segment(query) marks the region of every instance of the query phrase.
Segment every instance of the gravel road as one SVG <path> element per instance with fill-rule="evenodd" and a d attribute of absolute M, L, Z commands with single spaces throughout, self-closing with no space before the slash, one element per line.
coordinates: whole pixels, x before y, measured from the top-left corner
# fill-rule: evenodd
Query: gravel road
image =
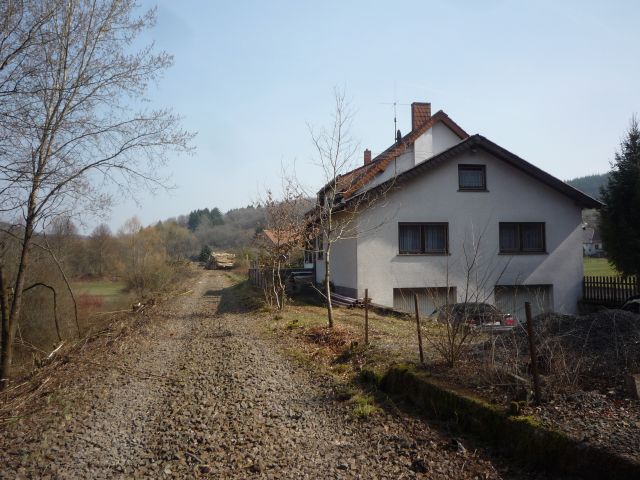
<path fill-rule="evenodd" d="M 145 331 L 132 334 L 135 348 L 127 348 L 100 363 L 94 360 L 87 374 L 80 375 L 59 397 L 51 400 L 59 405 L 55 418 L 34 415 L 0 429 L 0 478 L 285 478 L 290 479 L 343 478 L 541 478 L 532 473 L 512 469 L 490 454 L 453 444 L 451 438 L 418 419 L 384 412 L 367 420 L 354 419 L 349 405 L 336 399 L 333 381 L 307 370 L 280 352 L 277 339 L 265 334 L 258 316 L 221 309 L 220 296 L 228 295 L 230 282 L 222 272 L 204 271 L 192 293 L 155 308 Z"/>

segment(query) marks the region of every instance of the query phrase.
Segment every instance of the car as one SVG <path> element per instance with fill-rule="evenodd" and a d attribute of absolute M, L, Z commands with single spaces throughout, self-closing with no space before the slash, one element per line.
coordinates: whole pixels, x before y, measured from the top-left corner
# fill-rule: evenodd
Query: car
<path fill-rule="evenodd" d="M 640 295 L 636 295 L 627 299 L 626 301 L 621 308 L 623 310 L 631 312 L 640 314 Z"/>
<path fill-rule="evenodd" d="M 473 302 L 467 302 L 443 306 L 438 308 L 432 313 L 432 317 L 435 317 L 437 321 L 444 323 L 450 321 L 454 323 L 464 323 L 468 325 L 476 326 L 488 330 L 512 330 L 517 324 L 517 320 L 509 313 L 502 313 L 493 305 L 485 303 Z"/>

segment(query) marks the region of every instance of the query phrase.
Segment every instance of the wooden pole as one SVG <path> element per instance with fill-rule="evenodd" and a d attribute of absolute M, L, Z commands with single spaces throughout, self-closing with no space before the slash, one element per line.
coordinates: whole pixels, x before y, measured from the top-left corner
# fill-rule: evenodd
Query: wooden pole
<path fill-rule="evenodd" d="M 541 397 L 539 377 L 537 365 L 537 361 L 536 344 L 534 336 L 532 321 L 531 305 L 530 302 L 525 302 L 526 323 L 529 346 L 531 368 L 533 379 L 535 403 L 540 405 L 541 401 Z"/>
<path fill-rule="evenodd" d="M 369 327 L 368 308 L 369 300 L 368 293 L 368 289 L 365 289 L 364 307 L 365 309 L 365 337 L 364 342 L 366 346 L 369 345 Z"/>
<path fill-rule="evenodd" d="M 415 312 L 416 318 L 417 331 L 419 351 L 420 363 L 424 365 L 424 357 L 422 340 L 421 329 L 420 319 L 419 315 L 418 300 L 417 294 L 414 293 Z"/>

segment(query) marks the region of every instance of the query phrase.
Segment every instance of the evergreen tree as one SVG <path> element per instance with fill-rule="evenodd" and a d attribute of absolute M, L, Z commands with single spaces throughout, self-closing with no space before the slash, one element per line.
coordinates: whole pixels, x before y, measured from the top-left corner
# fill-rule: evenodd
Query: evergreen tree
<path fill-rule="evenodd" d="M 627 275 L 640 275 L 640 129 L 635 115 L 625 136 L 620 147 L 620 151 L 616 153 L 607 184 L 601 189 L 601 198 L 605 205 L 602 209 L 600 227 L 605 249 L 612 264 L 620 271 Z"/>
<path fill-rule="evenodd" d="M 194 233 L 204 220 L 211 226 L 222 225 L 224 224 L 224 217 L 220 210 L 216 207 L 211 210 L 207 208 L 195 210 L 189 213 L 188 222 L 187 227 Z"/>
<path fill-rule="evenodd" d="M 207 262 L 209 259 L 211 255 L 212 251 L 210 247 L 206 245 L 205 244 L 202 248 L 198 258 L 199 261 L 203 262 Z"/>
<path fill-rule="evenodd" d="M 193 232 L 196 230 L 200 222 L 200 216 L 198 212 L 199 211 L 193 211 L 189 213 L 187 225 L 189 230 Z"/>
<path fill-rule="evenodd" d="M 220 210 L 217 207 L 212 209 L 209 213 L 209 217 L 210 219 L 211 225 L 220 225 L 224 224 L 223 214 L 222 214 Z"/>

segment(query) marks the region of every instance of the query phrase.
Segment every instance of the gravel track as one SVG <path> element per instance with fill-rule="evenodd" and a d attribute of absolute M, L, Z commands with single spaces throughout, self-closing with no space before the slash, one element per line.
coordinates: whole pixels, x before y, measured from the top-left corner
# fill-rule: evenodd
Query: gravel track
<path fill-rule="evenodd" d="M 65 407 L 56 419 L 32 418 L 6 426 L 0 433 L 0 478 L 311 478 L 544 478 L 521 470 L 514 470 L 484 451 L 477 452 L 454 445 L 451 439 L 419 419 L 385 412 L 364 421 L 353 418 L 349 404 L 336 400 L 333 381 L 301 367 L 280 352 L 276 339 L 264 334 L 259 318 L 246 313 L 221 312 L 220 297 L 230 282 L 222 272 L 204 272 L 190 295 L 180 297 L 155 309 L 145 334 L 135 339 L 136 348 L 128 349 L 106 366 L 96 362 L 94 371 L 75 382 L 60 401 Z"/>

